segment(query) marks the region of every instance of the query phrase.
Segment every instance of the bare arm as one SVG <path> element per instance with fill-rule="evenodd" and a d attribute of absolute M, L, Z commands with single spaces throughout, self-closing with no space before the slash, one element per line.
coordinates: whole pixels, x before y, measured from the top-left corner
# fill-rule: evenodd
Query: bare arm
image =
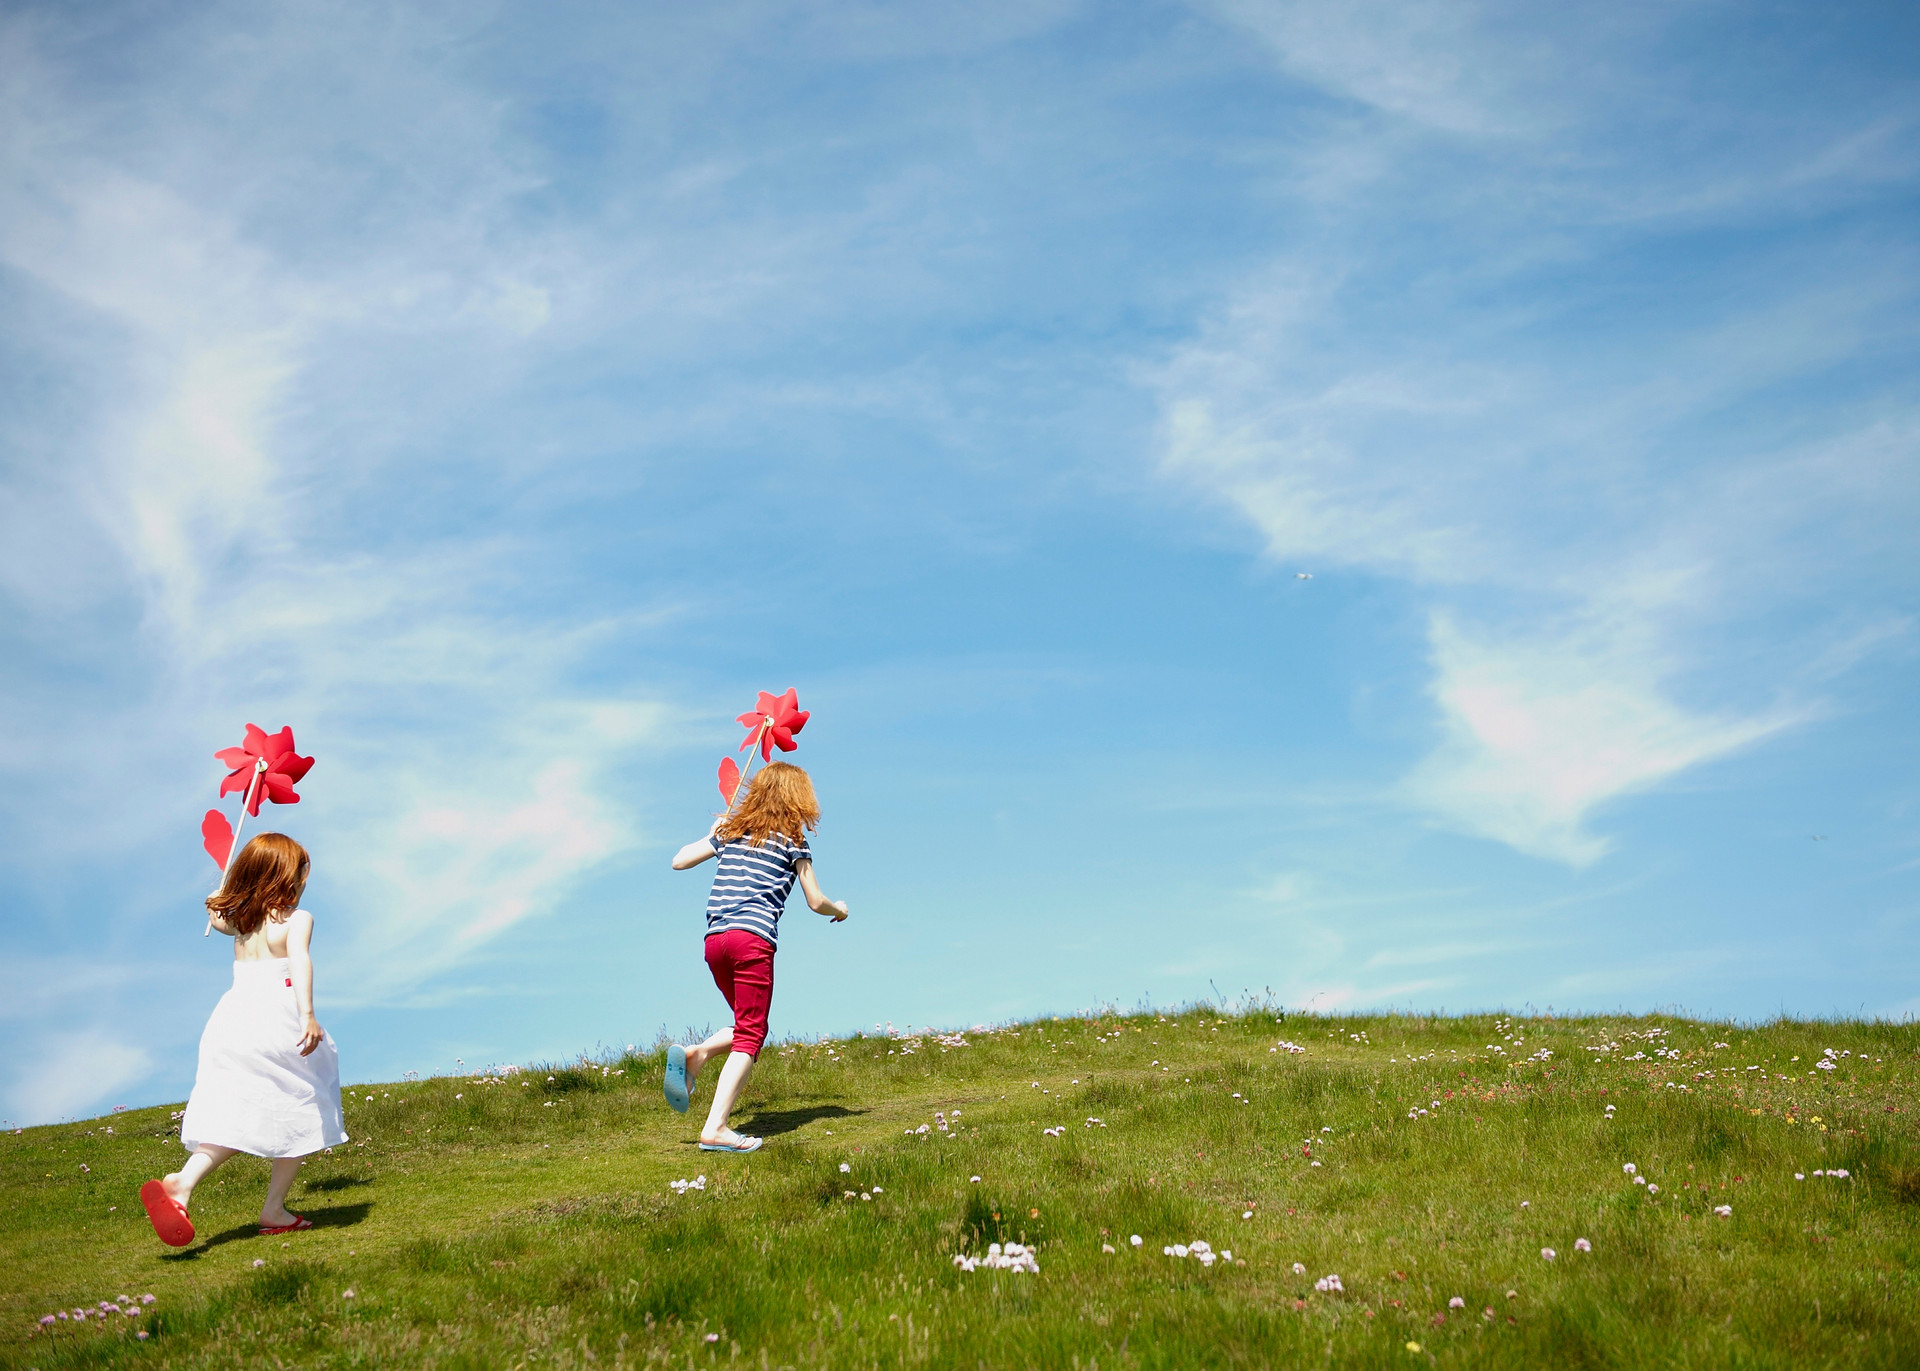
<path fill-rule="evenodd" d="M 812 863 L 809 859 L 800 861 L 796 869 L 797 876 L 807 903 L 810 909 L 829 918 L 835 922 L 844 921 L 848 916 L 848 908 L 845 902 L 829 900 L 822 891 L 816 879 Z"/>
<path fill-rule="evenodd" d="M 706 837 L 687 844 L 676 853 L 671 865 L 673 870 L 687 870 L 711 858 L 716 854 L 710 840 L 719 826 L 720 820 L 716 818 Z"/>
<path fill-rule="evenodd" d="M 313 928 L 313 917 L 304 910 L 296 910 L 289 918 L 287 943 L 291 977 L 302 1022 L 302 1034 L 299 1043 L 302 1056 L 310 1055 L 322 1040 L 324 1033 L 313 1012 L 313 969 L 310 951 L 310 941 Z"/>

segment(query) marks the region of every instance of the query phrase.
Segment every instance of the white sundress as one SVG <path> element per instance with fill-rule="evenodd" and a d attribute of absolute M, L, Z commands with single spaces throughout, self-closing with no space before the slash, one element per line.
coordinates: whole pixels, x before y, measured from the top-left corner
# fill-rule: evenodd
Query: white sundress
<path fill-rule="evenodd" d="M 233 962 L 234 983 L 217 1004 L 201 1037 L 195 1083 L 181 1123 L 180 1140 L 189 1151 L 205 1142 L 268 1158 L 300 1157 L 347 1141 L 341 1106 L 337 1047 L 329 1034 L 304 1058 L 299 1051 L 302 1026 L 288 958 Z"/>

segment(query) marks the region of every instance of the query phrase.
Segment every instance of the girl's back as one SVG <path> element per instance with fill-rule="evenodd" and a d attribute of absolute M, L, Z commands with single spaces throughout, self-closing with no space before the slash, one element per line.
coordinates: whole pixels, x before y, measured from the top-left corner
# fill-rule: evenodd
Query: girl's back
<path fill-rule="evenodd" d="M 233 932 L 235 961 L 261 961 L 285 959 L 289 957 L 289 932 L 299 921 L 311 926 L 312 917 L 303 908 L 284 913 L 276 911 L 250 933 Z M 231 931 L 223 926 L 222 932 Z"/>

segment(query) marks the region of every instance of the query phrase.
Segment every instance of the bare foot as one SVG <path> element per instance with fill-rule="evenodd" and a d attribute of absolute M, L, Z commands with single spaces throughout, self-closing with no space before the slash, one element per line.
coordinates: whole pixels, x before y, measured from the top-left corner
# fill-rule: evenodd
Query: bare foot
<path fill-rule="evenodd" d="M 699 1142 L 712 1145 L 737 1146 L 742 1140 L 743 1136 L 729 1126 L 716 1133 L 703 1129 L 699 1137 Z"/>
<path fill-rule="evenodd" d="M 258 1223 L 262 1227 L 284 1227 L 297 1222 L 296 1217 L 282 1205 L 278 1210 L 270 1213 L 264 1209 Z"/>
<path fill-rule="evenodd" d="M 179 1173 L 174 1173 L 163 1177 L 161 1183 L 169 1197 L 184 1209 L 189 1206 L 191 1190 L 183 1184 Z"/>

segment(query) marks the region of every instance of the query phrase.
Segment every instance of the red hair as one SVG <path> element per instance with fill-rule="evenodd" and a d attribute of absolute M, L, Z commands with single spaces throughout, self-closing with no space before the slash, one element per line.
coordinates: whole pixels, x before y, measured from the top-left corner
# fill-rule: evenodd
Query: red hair
<path fill-rule="evenodd" d="M 788 763 L 774 761 L 763 768 L 752 780 L 745 798 L 736 810 L 724 817 L 714 835 L 723 843 L 746 837 L 752 846 L 761 846 L 769 836 L 780 834 L 796 845 L 804 841 L 806 831 L 816 827 L 821 813 L 809 776 L 803 769 Z"/>
<path fill-rule="evenodd" d="M 300 844 L 283 834 L 262 833 L 249 840 L 230 863 L 221 888 L 206 899 L 206 907 L 239 936 L 251 935 L 274 913 L 290 914 L 297 906 L 310 872 L 310 857 Z"/>

